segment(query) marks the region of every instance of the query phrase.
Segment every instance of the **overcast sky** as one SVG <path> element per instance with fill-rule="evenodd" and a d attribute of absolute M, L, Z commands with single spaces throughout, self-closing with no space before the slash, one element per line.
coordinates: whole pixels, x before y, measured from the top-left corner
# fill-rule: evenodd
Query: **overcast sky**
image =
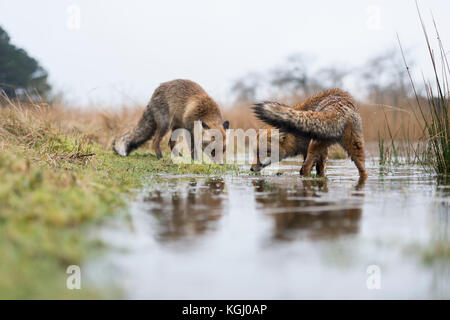
<path fill-rule="evenodd" d="M 405 47 L 412 48 L 421 68 L 429 70 L 429 62 L 425 54 L 423 37 L 414 2 L 410 0 L 371 1 L 351 0 L 344 1 L 226 0 L 183 1 L 103 0 L 39 0 L 0 0 L 0 24 L 9 34 L 14 44 L 24 48 L 49 71 L 51 82 L 56 89 L 63 90 L 71 100 L 80 103 L 145 103 L 159 83 L 177 78 L 188 78 L 199 83 L 218 101 L 229 101 L 228 90 L 233 80 L 251 71 L 266 71 L 281 63 L 287 56 L 300 52 L 314 57 L 321 66 L 336 65 L 354 66 L 362 63 L 368 58 L 389 48 L 397 47 L 396 32 Z M 443 42 L 450 48 L 450 0 L 423 0 L 419 2 L 430 33 L 432 30 L 431 11 L 436 19 Z"/>

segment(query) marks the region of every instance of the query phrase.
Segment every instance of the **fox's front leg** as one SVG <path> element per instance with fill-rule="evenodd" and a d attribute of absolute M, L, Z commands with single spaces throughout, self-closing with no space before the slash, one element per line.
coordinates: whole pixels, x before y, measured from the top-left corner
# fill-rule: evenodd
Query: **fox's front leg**
<path fill-rule="evenodd" d="M 162 138 L 160 132 L 159 127 L 156 132 L 155 139 L 154 137 L 153 144 L 153 148 L 158 159 L 160 159 L 163 157 L 160 148 L 160 143 Z"/>
<path fill-rule="evenodd" d="M 167 132 L 168 130 L 168 125 L 166 124 L 162 124 L 158 123 L 155 136 L 153 142 L 153 147 L 155 152 L 158 159 L 161 159 L 163 156 L 160 148 L 160 144 L 162 139 Z"/>
<path fill-rule="evenodd" d="M 170 150 L 173 151 L 174 148 L 176 144 L 176 141 L 173 141 L 169 139 L 169 142 L 168 142 Z"/>
<path fill-rule="evenodd" d="M 320 154 L 319 158 L 315 164 L 317 176 L 324 177 L 325 175 L 325 169 L 328 153 L 328 148 L 325 148 L 321 154 Z"/>
<path fill-rule="evenodd" d="M 192 161 L 196 161 L 198 158 L 195 146 L 195 140 L 193 130 L 191 130 L 190 133 L 190 148 Z"/>

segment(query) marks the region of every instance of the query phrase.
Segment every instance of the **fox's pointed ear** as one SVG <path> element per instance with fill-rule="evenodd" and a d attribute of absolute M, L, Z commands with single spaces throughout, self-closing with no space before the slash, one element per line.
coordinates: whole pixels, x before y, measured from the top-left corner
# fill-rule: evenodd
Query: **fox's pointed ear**
<path fill-rule="evenodd" d="M 223 126 L 225 130 L 229 129 L 229 124 L 231 123 L 227 120 L 223 122 Z"/>
<path fill-rule="evenodd" d="M 210 129 L 210 128 L 205 122 L 201 121 L 202 125 L 203 128 L 206 129 Z"/>

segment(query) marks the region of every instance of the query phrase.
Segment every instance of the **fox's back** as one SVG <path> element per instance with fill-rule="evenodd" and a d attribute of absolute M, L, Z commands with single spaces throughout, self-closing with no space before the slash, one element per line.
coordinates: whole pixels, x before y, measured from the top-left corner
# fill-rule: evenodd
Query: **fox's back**
<path fill-rule="evenodd" d="M 165 104 L 171 109 L 184 109 L 186 106 L 188 101 L 194 99 L 199 100 L 208 96 L 202 87 L 193 81 L 181 79 L 174 80 L 162 83 L 160 85 L 155 91 L 152 98 L 153 99 L 156 97 L 163 99 Z"/>
<path fill-rule="evenodd" d="M 324 111 L 332 109 L 337 109 L 340 111 L 353 111 L 358 112 L 358 107 L 352 96 L 347 92 L 343 90 L 335 88 L 323 91 L 309 98 L 303 102 L 293 107 L 297 110 L 308 111 Z"/>
<path fill-rule="evenodd" d="M 152 103 L 155 108 L 167 108 L 174 125 L 178 126 L 182 126 L 190 119 L 197 119 L 208 114 L 216 115 L 221 117 L 220 109 L 216 102 L 210 97 L 202 87 L 193 81 L 181 79 L 174 80 L 162 83 L 155 91 L 152 97 Z"/>

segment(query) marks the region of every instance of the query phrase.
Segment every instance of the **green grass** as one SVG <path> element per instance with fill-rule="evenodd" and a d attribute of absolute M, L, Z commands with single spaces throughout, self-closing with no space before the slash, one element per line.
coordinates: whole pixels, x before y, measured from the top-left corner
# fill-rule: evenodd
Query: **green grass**
<path fill-rule="evenodd" d="M 88 258 L 100 255 L 106 244 L 88 235 L 89 231 L 103 223 L 126 207 L 127 198 L 132 197 L 143 183 L 151 183 L 150 176 L 161 173 L 182 174 L 186 173 L 211 175 L 224 173 L 235 168 L 230 166 L 210 165 L 175 165 L 167 158 L 158 161 L 153 154 L 145 151 L 135 152 L 128 157 L 121 157 L 78 134 L 68 134 L 45 123 L 32 123 L 29 116 L 24 116 L 20 110 L 3 111 L 0 116 L 0 299 L 40 299 L 55 298 L 59 299 L 96 298 L 106 297 L 104 292 L 86 283 L 82 283 L 82 290 L 66 290 L 66 268 L 73 264 L 81 266 Z M 108 296 L 119 297 L 121 292 L 112 291 Z"/>
<path fill-rule="evenodd" d="M 429 154 L 436 173 L 447 176 L 450 175 L 450 122 L 449 114 L 450 88 L 448 84 L 448 79 L 450 75 L 450 69 L 447 56 L 434 20 L 434 24 L 438 45 L 438 56 L 440 60 L 440 67 L 434 50 L 431 47 L 427 32 L 419 10 L 419 16 L 427 45 L 428 51 L 432 65 L 434 76 L 434 82 L 424 80 L 427 98 L 427 106 L 423 107 L 419 102 L 420 115 L 424 121 L 424 130 L 428 135 L 428 147 L 427 154 Z M 414 91 L 417 99 L 417 94 L 415 90 Z"/>
<path fill-rule="evenodd" d="M 438 261 L 450 261 L 450 246 L 449 242 L 445 241 L 441 241 L 443 242 L 434 243 L 430 245 L 423 248 L 422 249 L 422 254 L 423 262 L 427 264 L 431 264 Z"/>
<path fill-rule="evenodd" d="M 417 90 L 400 43 L 400 47 L 406 68 L 410 79 L 413 95 L 415 97 L 418 108 L 418 112 L 413 112 L 422 130 L 423 136 L 422 140 L 416 146 L 407 139 L 402 151 L 401 152 L 395 142 L 395 134 L 392 134 L 386 118 L 386 123 L 391 142 L 386 144 L 379 136 L 379 159 L 381 165 L 392 164 L 400 164 L 401 162 L 412 163 L 417 163 L 433 170 L 438 176 L 441 181 L 448 181 L 450 174 L 450 119 L 449 115 L 450 89 L 448 82 L 450 75 L 450 69 L 446 53 L 440 38 L 438 30 L 434 21 L 435 30 L 437 41 L 437 50 L 433 49 L 430 42 L 427 31 L 418 7 L 416 3 L 418 13 L 426 43 L 434 76 L 433 81 L 424 80 L 425 95 L 424 100 Z"/>

